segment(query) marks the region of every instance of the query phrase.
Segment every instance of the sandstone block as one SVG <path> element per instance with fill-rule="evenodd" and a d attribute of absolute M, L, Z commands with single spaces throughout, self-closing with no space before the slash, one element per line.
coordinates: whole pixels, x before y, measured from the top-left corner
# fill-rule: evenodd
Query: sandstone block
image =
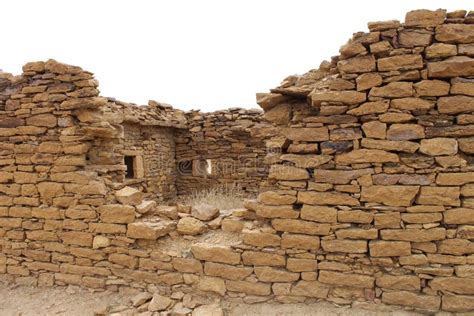
<path fill-rule="evenodd" d="M 400 186 L 396 185 L 390 186 L 381 186 L 373 185 L 375 186 L 364 187 L 362 188 L 361 197 L 361 201 L 381 203 L 385 205 L 394 206 L 410 206 L 413 202 L 419 190 L 419 186 Z"/>
<path fill-rule="evenodd" d="M 473 310 L 474 310 L 474 298 L 473 296 L 461 295 L 443 295 L 442 298 L 442 309 L 451 312 L 469 312 Z"/>
<path fill-rule="evenodd" d="M 317 260 L 309 259 L 304 259 L 288 258 L 287 263 L 287 270 L 291 271 L 292 272 L 299 272 L 316 271 L 317 269 Z"/>
<path fill-rule="evenodd" d="M 357 91 L 363 91 L 382 84 L 382 78 L 380 74 L 376 73 L 364 73 L 357 77 L 356 80 L 357 87 Z"/>
<path fill-rule="evenodd" d="M 396 56 L 383 58 L 378 59 L 377 62 L 378 70 L 381 71 L 408 70 L 415 69 L 419 69 L 423 68 L 423 60 L 421 55 L 400 55 Z M 411 42 L 406 44 L 412 44 Z"/>
<path fill-rule="evenodd" d="M 457 294 L 461 294 L 474 295 L 474 284 L 471 279 L 466 278 L 452 277 L 436 277 L 429 282 L 429 287 L 434 290 L 439 291 L 447 291 L 452 292 Z"/>
<path fill-rule="evenodd" d="M 424 128 L 417 124 L 392 124 L 389 128 L 387 132 L 387 139 L 392 140 L 401 141 L 406 140 L 410 140 L 424 138 L 425 136 Z"/>
<path fill-rule="evenodd" d="M 134 222 L 135 218 L 135 209 L 133 206 L 117 204 L 112 204 L 108 205 L 103 205 L 97 208 L 98 212 L 99 212 L 101 221 L 105 223 L 112 223 L 125 224 Z"/>
<path fill-rule="evenodd" d="M 385 229 L 380 231 L 382 240 L 395 240 L 417 242 L 422 242 L 438 240 L 442 240 L 446 238 L 446 228 L 419 229 L 413 228 L 408 229 Z"/>
<path fill-rule="evenodd" d="M 382 139 L 386 138 L 386 133 L 387 125 L 384 123 L 377 121 L 369 121 L 371 122 L 367 122 L 362 125 L 362 129 L 366 137 L 371 138 Z"/>
<path fill-rule="evenodd" d="M 349 105 L 358 104 L 365 102 L 367 98 L 366 93 L 354 91 L 316 91 L 310 94 L 311 102 L 312 100 L 312 106 L 319 107 L 322 102 L 336 102 L 345 104 Z"/>
<path fill-rule="evenodd" d="M 280 160 L 294 163 L 295 167 L 304 168 L 316 168 L 332 160 L 332 156 L 328 155 L 303 155 L 289 154 L 285 154 L 280 156 Z"/>
<path fill-rule="evenodd" d="M 155 240 L 161 237 L 166 235 L 170 232 L 174 230 L 175 226 L 173 223 L 169 222 L 161 221 L 163 222 L 140 222 L 132 223 L 127 225 L 127 237 L 131 238 L 140 239 L 144 239 Z"/>
<path fill-rule="evenodd" d="M 267 218 L 292 218 L 294 219 L 299 217 L 299 212 L 294 209 L 292 205 L 287 205 L 271 206 L 263 205 L 259 204 L 256 209 L 256 214 L 258 217 Z"/>
<path fill-rule="evenodd" d="M 330 288 L 326 285 L 320 282 L 316 281 L 309 281 L 301 280 L 291 287 L 290 295 L 299 296 L 318 298 L 327 298 Z"/>
<path fill-rule="evenodd" d="M 407 306 L 430 311 L 436 311 L 440 308 L 441 300 L 440 296 L 431 296 L 420 294 L 415 293 L 407 291 L 397 291 L 395 292 L 383 292 L 382 297 L 382 302 L 389 304 Z"/>
<path fill-rule="evenodd" d="M 446 16 L 446 10 L 440 9 L 433 11 L 428 10 L 424 9 L 414 10 L 406 13 L 405 20 L 405 26 L 416 27 L 434 27 L 438 25 L 443 24 Z"/>
<path fill-rule="evenodd" d="M 203 269 L 202 265 L 200 261 L 192 258 L 173 258 L 172 263 L 174 269 L 180 272 L 189 273 L 196 273 L 201 274 L 203 273 Z"/>
<path fill-rule="evenodd" d="M 460 191 L 458 187 L 421 187 L 419 196 L 416 201 L 416 203 L 424 205 L 438 205 L 459 206 L 460 204 L 459 195 L 460 197 Z"/>
<path fill-rule="evenodd" d="M 443 254 L 458 255 L 458 256 L 468 254 L 473 254 L 474 252 L 474 243 L 469 240 L 465 239 L 447 239 L 445 240 L 441 240 L 438 246 L 438 252 Z"/>
<path fill-rule="evenodd" d="M 417 29 L 406 29 L 398 32 L 398 38 L 399 42 L 402 47 L 416 47 L 420 46 L 425 47 L 431 44 L 433 36 L 433 32 L 427 30 Z"/>
<path fill-rule="evenodd" d="M 440 80 L 423 80 L 414 84 L 415 91 L 418 96 L 444 96 L 449 94 L 450 88 L 450 84 L 444 81 Z"/>
<path fill-rule="evenodd" d="M 312 235 L 328 235 L 330 230 L 330 224 L 325 224 L 293 219 L 273 219 L 271 223 L 275 230 L 279 231 Z"/>
<path fill-rule="evenodd" d="M 461 44 L 468 44 L 474 42 L 474 25 L 470 24 L 444 24 L 436 27 L 436 33 L 435 38 L 440 42 L 452 43 Z"/>
<path fill-rule="evenodd" d="M 246 281 L 236 281 L 228 280 L 225 282 L 228 291 L 237 292 L 253 295 L 266 296 L 271 294 L 271 285 L 267 283 L 258 283 Z"/>
<path fill-rule="evenodd" d="M 306 169 L 298 168 L 290 166 L 284 165 L 273 165 L 270 167 L 269 176 L 267 176 L 271 179 L 282 180 L 305 180 L 309 178 L 309 175 Z"/>
<path fill-rule="evenodd" d="M 267 191 L 259 194 L 258 199 L 259 202 L 269 205 L 285 205 L 292 204 L 296 202 L 296 198 L 294 195 L 284 194 L 280 194 L 276 192 L 272 191 Z"/>
<path fill-rule="evenodd" d="M 456 56 L 443 61 L 438 62 L 434 62 L 428 63 L 428 78 L 446 78 L 462 76 L 470 76 L 474 75 L 474 59 L 468 57 L 462 56 Z"/>
<path fill-rule="evenodd" d="M 242 235 L 243 242 L 246 244 L 259 247 L 276 247 L 280 245 L 281 241 L 281 237 L 275 234 L 261 232 L 251 231 L 244 231 Z"/>
<path fill-rule="evenodd" d="M 343 193 L 323 192 L 299 191 L 297 199 L 299 203 L 317 205 L 346 205 L 355 206 L 359 205 L 359 201 L 351 196 Z"/>
<path fill-rule="evenodd" d="M 347 229 L 340 229 L 336 230 L 336 237 L 339 239 L 358 239 L 356 240 L 365 239 L 377 239 L 378 237 L 378 230 L 376 229 L 366 229 L 354 228 L 351 228 Z"/>
<path fill-rule="evenodd" d="M 376 286 L 386 289 L 397 290 L 417 291 L 421 289 L 421 283 L 420 278 L 414 275 L 393 275 L 385 274 L 376 278 Z"/>
<path fill-rule="evenodd" d="M 474 111 L 474 97 L 464 96 L 450 96 L 448 97 L 442 97 L 438 99 L 437 106 L 440 113 L 449 114 L 454 114 L 470 112 Z"/>
<path fill-rule="evenodd" d="M 361 149 L 357 150 L 354 150 L 348 153 L 341 154 L 336 156 L 336 163 L 345 164 L 368 163 L 375 163 L 396 162 L 400 161 L 398 155 L 381 150 L 373 149 Z"/>
<path fill-rule="evenodd" d="M 355 253 L 367 253 L 367 241 L 363 240 L 335 240 L 322 240 L 321 245 L 324 251 L 329 252 Z"/>
<path fill-rule="evenodd" d="M 431 139 L 422 139 L 420 146 L 420 152 L 431 156 L 448 155 L 455 155 L 458 150 L 458 144 L 456 139 L 446 138 L 433 138 Z"/>
<path fill-rule="evenodd" d="M 375 278 L 371 276 L 351 273 L 344 273 L 321 270 L 319 273 L 318 281 L 322 283 L 339 286 L 347 286 L 359 288 L 373 288 L 374 284 Z"/>
<path fill-rule="evenodd" d="M 372 213 L 362 211 L 358 210 L 349 210 L 347 211 L 339 211 L 338 214 L 338 222 L 347 223 L 353 223 L 368 224 L 372 222 L 374 218 L 374 214 Z"/>
<path fill-rule="evenodd" d="M 365 148 L 370 148 L 365 150 L 377 150 L 396 151 L 412 153 L 416 152 L 419 148 L 419 144 L 415 142 L 409 141 L 404 141 L 388 140 L 382 139 L 384 140 L 378 140 L 366 138 L 361 140 L 361 146 Z M 371 158 L 374 160 L 376 158 Z M 337 162 L 337 157 L 336 160 Z"/>
<path fill-rule="evenodd" d="M 206 230 L 206 225 L 201 221 L 195 218 L 191 217 L 184 217 L 179 220 L 177 225 L 177 229 L 178 233 L 185 235 L 198 235 L 202 233 Z"/>
<path fill-rule="evenodd" d="M 474 224 L 474 209 L 466 208 L 453 208 L 443 212 L 443 222 L 447 224 Z"/>
<path fill-rule="evenodd" d="M 220 246 L 203 243 L 194 244 L 191 248 L 192 253 L 196 259 L 215 262 L 221 263 L 234 264 L 240 264 L 240 254 L 236 252 L 232 251 L 231 247 L 224 246 Z"/>
<path fill-rule="evenodd" d="M 374 87 L 370 89 L 369 97 L 374 97 L 395 98 L 410 97 L 414 94 L 413 85 L 411 82 L 392 82 L 380 87 Z"/>
<path fill-rule="evenodd" d="M 349 73 L 360 73 L 371 72 L 376 70 L 375 58 L 371 55 L 356 57 L 348 59 L 340 60 L 337 64 L 338 69 L 342 72 Z"/>
<path fill-rule="evenodd" d="M 83 232 L 78 232 L 70 231 L 68 232 L 63 232 L 59 233 L 59 236 L 62 241 L 67 244 L 73 245 L 77 245 L 81 246 L 90 247 L 92 246 L 93 236 L 91 233 Z"/>
<path fill-rule="evenodd" d="M 157 293 L 155 293 L 152 298 L 148 306 L 148 311 L 153 312 L 159 311 L 163 311 L 169 308 L 173 304 L 173 300 L 167 297 L 161 295 Z"/>
<path fill-rule="evenodd" d="M 215 218 L 219 215 L 219 209 L 212 205 L 206 204 L 201 204 L 194 206 L 191 211 L 191 215 L 196 218 L 202 221 L 209 221 Z"/>
<path fill-rule="evenodd" d="M 307 249 L 308 250 L 318 250 L 320 247 L 320 241 L 319 237 L 305 235 L 284 233 L 281 238 L 281 247 L 284 248 Z"/>
<path fill-rule="evenodd" d="M 134 205 L 138 205 L 142 203 L 143 197 L 143 193 L 136 189 L 127 186 L 115 192 L 115 196 L 119 202 L 123 204 Z"/>
<path fill-rule="evenodd" d="M 264 266 L 286 266 L 286 261 L 284 256 L 277 254 L 264 252 L 250 251 L 244 251 L 242 254 L 242 260 L 245 265 Z"/>
<path fill-rule="evenodd" d="M 284 129 L 284 134 L 289 140 L 296 141 L 301 142 L 299 141 L 304 141 L 313 142 L 329 140 L 329 133 L 327 127 L 307 127 L 305 128 L 288 128 Z"/>
<path fill-rule="evenodd" d="M 242 280 L 249 276 L 253 272 L 253 268 L 241 267 L 237 267 L 229 265 L 217 263 L 210 262 L 206 262 L 204 266 L 204 272 L 206 275 L 218 277 L 225 279 L 234 280 Z"/>
<path fill-rule="evenodd" d="M 300 214 L 301 219 L 309 220 L 318 222 L 327 223 L 333 223 L 337 222 L 337 210 L 331 207 L 319 206 L 308 205 L 304 204 L 302 208 Z"/>
<path fill-rule="evenodd" d="M 299 273 L 289 272 L 282 270 L 269 267 L 255 267 L 254 269 L 258 279 L 262 282 L 291 282 L 295 281 L 299 279 L 300 275 Z"/>
<path fill-rule="evenodd" d="M 387 241 L 378 240 L 374 241 L 370 241 L 369 244 L 370 255 L 373 257 L 390 257 L 409 256 L 411 253 L 411 247 L 410 242 L 404 241 Z"/>

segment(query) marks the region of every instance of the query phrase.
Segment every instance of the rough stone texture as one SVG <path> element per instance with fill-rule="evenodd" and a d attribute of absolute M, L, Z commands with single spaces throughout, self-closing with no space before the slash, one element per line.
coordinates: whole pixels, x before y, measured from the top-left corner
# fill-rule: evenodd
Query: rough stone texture
<path fill-rule="evenodd" d="M 316 298 L 347 304 L 353 301 L 375 301 L 434 312 L 440 309 L 455 312 L 473 312 L 474 198 L 474 103 L 474 61 L 472 13 L 419 10 L 408 13 L 404 24 L 396 21 L 371 23 L 369 33 L 358 32 L 341 50 L 341 55 L 304 75 L 288 77 L 280 86 L 256 97 L 265 113 L 255 110 L 232 109 L 209 113 L 180 111 L 151 100 L 147 106 L 139 107 L 99 96 L 97 80 L 86 70 L 52 61 L 26 64 L 20 77 L 0 72 L 0 272 L 18 283 L 48 281 L 48 285 L 73 285 L 114 290 L 132 284 L 134 288 L 160 289 L 146 309 L 165 310 L 174 303 L 162 294 L 183 295 L 183 305 L 211 304 L 205 292 L 239 301 L 273 300 L 283 302 L 302 302 Z M 207 226 L 233 236 L 228 240 L 203 237 L 207 244 L 194 241 L 201 237 L 179 236 L 179 233 L 202 233 L 204 225 L 191 216 L 201 216 L 189 206 L 156 204 L 196 190 L 224 185 L 240 186 L 243 192 L 260 193 L 258 200 L 245 203 L 247 209 L 206 214 Z"/>

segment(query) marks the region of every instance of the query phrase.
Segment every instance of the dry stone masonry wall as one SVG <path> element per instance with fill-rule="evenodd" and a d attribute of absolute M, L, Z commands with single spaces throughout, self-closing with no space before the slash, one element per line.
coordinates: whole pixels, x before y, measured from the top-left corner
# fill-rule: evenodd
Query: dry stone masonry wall
<path fill-rule="evenodd" d="M 143 294 L 133 303 L 143 311 L 182 310 L 222 299 L 250 303 L 272 300 L 283 303 L 325 300 L 340 304 L 385 303 L 432 312 L 440 310 L 457 312 L 474 311 L 474 166 L 474 13 L 418 10 L 407 13 L 405 22 L 391 21 L 369 23 L 369 33 L 357 33 L 341 50 L 341 55 L 302 76 L 289 76 L 279 87 L 257 97 L 264 118 L 274 126 L 259 122 L 260 114 L 236 109 L 208 114 L 196 112 L 184 113 L 152 100 L 147 107 L 138 107 L 98 96 L 97 83 L 90 72 L 53 61 L 28 63 L 21 77 L 0 73 L 0 272 L 18 283 L 45 286 L 74 284 L 96 289 L 116 289 L 123 286 L 154 292 L 154 296 Z M 155 202 L 200 186 L 225 183 L 232 179 L 254 191 L 257 182 L 263 179 L 258 200 L 247 200 L 245 209 L 219 211 L 211 206 L 159 205 Z M 240 162 L 250 157 L 258 162 L 233 178 L 224 172 L 213 178 L 213 163 L 225 158 Z M 205 162 L 183 166 L 191 175 L 179 176 L 179 160 Z M 149 164 L 161 154 L 169 160 L 164 168 Z M 202 181 L 197 181 L 194 172 L 208 172 Z M 268 177 L 261 167 L 264 162 L 269 168 Z"/>
<path fill-rule="evenodd" d="M 370 33 L 356 33 L 332 61 L 322 63 L 320 68 L 301 76 L 291 76 L 269 94 L 257 94 L 258 103 L 281 131 L 272 144 L 284 152 L 267 158 L 272 161 L 269 176 L 280 189 L 261 193 L 258 202 L 251 207 L 259 217 L 268 218 L 267 224 L 253 234 L 250 243 L 256 246 L 287 249 L 286 272 L 267 267 L 268 275 L 256 275 L 261 279 L 276 280 L 280 275 L 285 282 L 302 280 L 295 284 L 273 284 L 274 294 L 289 295 L 305 284 L 304 295 L 339 300 L 365 299 L 429 310 L 465 311 L 474 309 L 473 269 L 474 265 L 474 194 L 474 165 L 474 17 L 473 13 L 419 10 L 407 13 L 405 23 L 391 21 L 368 23 Z M 297 270 L 292 270 L 292 263 L 297 263 Z"/>

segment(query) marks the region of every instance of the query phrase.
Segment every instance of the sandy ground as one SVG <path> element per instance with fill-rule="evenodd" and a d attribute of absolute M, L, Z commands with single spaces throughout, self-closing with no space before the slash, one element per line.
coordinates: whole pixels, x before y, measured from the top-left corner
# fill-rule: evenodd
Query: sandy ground
<path fill-rule="evenodd" d="M 58 287 L 52 288 L 35 288 L 23 286 L 13 287 L 0 284 L 0 316 L 26 316 L 55 315 L 82 316 L 94 315 L 94 311 L 104 310 L 108 306 L 114 306 L 117 311 L 125 309 L 133 293 L 99 292 L 94 293 L 86 289 Z M 326 302 L 309 304 L 290 304 L 262 303 L 250 305 L 244 304 L 224 304 L 228 316 L 256 315 L 263 316 L 271 316 L 337 315 L 366 316 L 393 315 L 397 316 L 406 315 L 421 315 L 415 313 L 379 306 L 375 310 L 369 305 L 364 308 L 339 307 Z"/>

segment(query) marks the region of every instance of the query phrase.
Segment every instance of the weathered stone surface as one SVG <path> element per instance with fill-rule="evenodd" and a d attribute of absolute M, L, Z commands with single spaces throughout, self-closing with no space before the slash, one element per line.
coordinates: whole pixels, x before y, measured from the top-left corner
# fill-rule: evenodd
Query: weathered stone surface
<path fill-rule="evenodd" d="M 429 282 L 429 287 L 433 289 L 433 290 L 446 291 L 452 292 L 458 294 L 463 294 L 474 295 L 474 284 L 471 279 L 466 278 L 450 277 L 436 277 Z"/>
<path fill-rule="evenodd" d="M 474 182 L 474 172 L 462 172 L 458 173 L 439 173 L 436 179 L 436 183 L 440 185 L 463 185 L 472 182 Z"/>
<path fill-rule="evenodd" d="M 196 218 L 202 221 L 209 221 L 215 218 L 219 215 L 219 209 L 212 205 L 208 204 L 201 204 L 194 206 L 191 211 L 191 215 Z"/>
<path fill-rule="evenodd" d="M 270 295 L 271 291 L 271 285 L 266 283 L 258 283 L 246 281 L 238 281 L 226 280 L 226 286 L 228 291 L 244 293 L 252 295 L 256 295 L 263 296 Z"/>
<path fill-rule="evenodd" d="M 375 59 L 372 55 L 366 55 L 368 56 L 363 56 L 351 58 L 350 59 L 340 60 L 337 65 L 339 70 L 346 73 L 362 73 L 375 71 L 376 68 Z"/>
<path fill-rule="evenodd" d="M 274 93 L 257 93 L 256 96 L 256 101 L 259 106 L 264 110 L 266 111 L 271 109 L 275 107 L 275 106 L 284 102 L 288 99 L 288 97 L 280 94 Z"/>
<path fill-rule="evenodd" d="M 276 192 L 272 191 L 267 191 L 259 194 L 258 199 L 259 202 L 269 205 L 281 205 L 292 204 L 297 201 L 296 200 L 296 196 L 287 194 L 280 194 Z"/>
<path fill-rule="evenodd" d="M 364 223 L 368 224 L 371 223 L 374 219 L 374 214 L 369 212 L 366 212 L 358 210 L 349 210 L 347 211 L 339 211 L 338 214 L 338 222 L 349 223 L 359 223 L 364 224 Z"/>
<path fill-rule="evenodd" d="M 443 217 L 441 213 L 411 213 L 409 214 L 402 214 L 401 216 L 402 220 L 406 223 L 419 224 L 424 224 L 440 222 L 441 221 Z"/>
<path fill-rule="evenodd" d="M 450 88 L 450 84 L 444 81 L 440 80 L 423 80 L 418 82 L 413 85 L 418 96 L 444 96 L 449 94 Z"/>
<path fill-rule="evenodd" d="M 410 229 L 385 229 L 380 231 L 381 238 L 384 240 L 395 240 L 417 242 L 422 242 L 438 240 L 442 240 L 446 238 L 446 228 L 442 228 L 420 229 L 412 228 Z"/>
<path fill-rule="evenodd" d="M 338 102 L 349 105 L 362 103 L 366 101 L 366 93 L 354 91 L 318 91 L 314 92 L 310 95 L 312 102 L 312 106 L 320 106 L 322 102 Z"/>
<path fill-rule="evenodd" d="M 378 101 L 374 102 L 368 102 L 364 103 L 358 107 L 351 110 L 347 111 L 347 114 L 358 116 L 380 113 L 385 113 L 387 110 L 389 106 L 389 102 L 385 101 Z"/>
<path fill-rule="evenodd" d="M 309 178 L 309 175 L 306 169 L 285 165 L 272 165 L 270 169 L 269 176 L 269 178 L 279 180 L 305 180 Z"/>
<path fill-rule="evenodd" d="M 406 13 L 405 20 L 405 25 L 412 27 L 434 27 L 443 23 L 446 16 L 446 10 L 440 9 L 433 11 L 428 10 L 424 9 L 414 10 Z"/>
<path fill-rule="evenodd" d="M 383 58 L 377 60 L 377 66 L 379 71 L 407 70 L 414 69 L 419 69 L 423 68 L 423 60 L 421 55 L 400 55 L 396 56 Z"/>
<path fill-rule="evenodd" d="M 408 206 L 412 205 L 419 190 L 419 186 L 399 186 L 395 185 L 391 186 L 381 186 L 373 185 L 375 186 L 364 187 L 362 188 L 361 197 L 361 201 L 383 203 L 381 204 L 392 206 Z"/>
<path fill-rule="evenodd" d="M 406 306 L 432 311 L 436 311 L 440 308 L 441 300 L 440 296 L 432 296 L 420 294 L 415 293 L 407 291 L 398 291 L 394 292 L 383 292 L 382 297 L 382 303 Z"/>
<path fill-rule="evenodd" d="M 467 113 L 474 111 L 474 97 L 464 96 L 452 96 L 448 97 L 442 97 L 438 99 L 437 106 L 440 113 L 451 114 Z"/>
<path fill-rule="evenodd" d="M 198 243 L 200 244 L 195 244 L 191 247 L 191 251 L 196 259 L 214 262 L 232 264 L 240 264 L 240 254 L 236 252 L 232 251 L 231 247 L 213 245 L 204 243 Z"/>
<path fill-rule="evenodd" d="M 359 240 L 335 240 L 322 240 L 321 245 L 324 251 L 329 252 L 355 253 L 367 253 L 367 241 Z"/>
<path fill-rule="evenodd" d="M 460 191 L 458 187 L 421 187 L 420 192 L 416 200 L 416 204 L 431 205 L 441 205 L 456 206 L 460 206 L 460 202 L 459 198 L 460 194 Z"/>
<path fill-rule="evenodd" d="M 387 132 L 387 139 L 400 141 L 407 140 L 411 140 L 424 138 L 425 136 L 424 128 L 417 124 L 392 124 L 389 128 Z"/>
<path fill-rule="evenodd" d="M 457 53 L 457 47 L 456 45 L 441 43 L 434 43 L 434 44 L 430 46 L 425 49 L 425 54 L 426 58 L 430 59 L 437 58 L 444 58 L 452 56 L 455 56 Z"/>
<path fill-rule="evenodd" d="M 328 294 L 330 288 L 328 286 L 317 281 L 309 281 L 299 280 L 291 289 L 290 295 L 299 296 L 311 297 L 316 298 L 327 298 Z"/>
<path fill-rule="evenodd" d="M 323 182 L 335 184 L 347 184 L 351 181 L 365 175 L 373 174 L 374 170 L 371 168 L 365 168 L 367 169 L 345 170 L 330 170 L 318 169 L 314 170 L 314 178 L 316 182 Z"/>
<path fill-rule="evenodd" d="M 218 277 L 231 280 L 242 280 L 249 276 L 253 272 L 253 268 L 241 267 L 236 267 L 231 265 L 219 264 L 221 263 L 206 262 L 204 265 L 204 272 L 206 275 Z"/>
<path fill-rule="evenodd" d="M 462 56 L 456 56 L 443 61 L 438 62 L 434 62 L 428 63 L 428 77 L 433 78 L 447 78 L 461 76 L 470 76 L 474 75 L 474 59 L 468 57 Z"/>
<path fill-rule="evenodd" d="M 177 224 L 177 229 L 178 233 L 185 235 L 197 235 L 202 233 L 206 231 L 206 226 L 203 222 L 198 219 L 191 217 L 184 217 L 179 220 Z"/>
<path fill-rule="evenodd" d="M 361 146 L 367 148 L 375 150 L 379 150 L 396 151 L 412 153 L 416 152 L 419 148 L 419 144 L 415 142 L 407 141 L 385 140 L 377 140 L 365 138 L 361 140 Z"/>
<path fill-rule="evenodd" d="M 199 278 L 199 280 L 197 284 L 197 288 L 200 290 L 208 292 L 212 292 L 218 294 L 222 296 L 225 294 L 226 290 L 225 282 L 221 278 L 211 277 L 206 276 L 205 278 L 204 276 Z"/>
<path fill-rule="evenodd" d="M 127 225 L 127 237 L 138 239 L 146 239 L 155 240 L 158 238 L 166 235 L 174 229 L 174 224 L 167 222 L 138 222 L 132 223 Z"/>
<path fill-rule="evenodd" d="M 473 296 L 461 295 L 443 295 L 442 298 L 442 309 L 447 311 L 454 312 L 469 312 L 473 310 L 474 310 L 474 298 Z"/>
<path fill-rule="evenodd" d="M 456 139 L 446 138 L 433 138 L 431 139 L 422 139 L 420 145 L 420 152 L 431 156 L 450 155 L 455 155 L 458 150 L 458 144 Z"/>
<path fill-rule="evenodd" d="M 289 140 L 296 141 L 309 141 L 311 142 L 329 140 L 329 133 L 327 127 L 315 127 L 313 128 L 288 128 L 284 130 L 284 134 Z"/>
<path fill-rule="evenodd" d="M 332 160 L 332 156 L 328 155 L 305 155 L 297 154 L 299 155 L 293 154 L 285 154 L 280 156 L 280 160 L 294 163 L 295 167 L 302 168 L 316 168 L 327 163 Z"/>
<path fill-rule="evenodd" d="M 354 206 L 359 205 L 359 201 L 353 197 L 347 194 L 341 193 L 323 192 L 300 191 L 298 194 L 297 201 L 302 204 L 321 205 L 349 205 Z"/>
<path fill-rule="evenodd" d="M 131 187 L 126 186 L 120 190 L 116 191 L 115 196 L 120 203 L 125 204 L 134 205 L 138 205 L 142 202 L 143 198 L 143 193 Z"/>
<path fill-rule="evenodd" d="M 454 78 L 452 79 L 451 80 L 451 94 L 459 94 L 471 96 L 474 96 L 474 81 L 471 79 L 458 78 Z M 460 122 L 459 117 L 458 119 L 458 123 L 461 124 L 471 123 L 470 121 L 468 122 Z"/>
<path fill-rule="evenodd" d="M 221 308 L 219 304 L 211 304 L 207 305 L 202 305 L 198 307 L 192 311 L 192 316 L 224 316 L 224 312 L 222 308 Z"/>
<path fill-rule="evenodd" d="M 242 260 L 245 265 L 262 266 L 279 266 L 284 267 L 286 264 L 285 257 L 281 255 L 272 253 L 252 251 L 244 251 L 242 254 Z"/>
<path fill-rule="evenodd" d="M 387 125 L 384 123 L 377 121 L 372 121 L 365 123 L 362 125 L 362 129 L 366 137 L 371 138 L 382 139 L 386 138 L 386 133 Z"/>
<path fill-rule="evenodd" d="M 405 241 L 386 241 L 379 240 L 375 241 L 369 241 L 369 247 L 370 255 L 374 257 L 382 257 L 409 256 L 411 253 L 411 246 L 409 242 Z"/>
<path fill-rule="evenodd" d="M 311 235 L 328 235 L 330 230 L 330 225 L 328 224 L 316 223 L 307 221 L 292 219 L 275 219 L 271 222 L 274 229 L 278 231 L 281 231 L 293 233 L 299 233 Z"/>
<path fill-rule="evenodd" d="M 443 212 L 443 222 L 447 224 L 474 224 L 474 209 L 466 208 L 453 208 Z"/>
<path fill-rule="evenodd" d="M 439 244 L 438 251 L 438 252 L 443 254 L 458 255 L 473 254 L 474 252 L 474 242 L 472 242 L 466 239 L 448 239 L 444 240 L 441 240 Z"/>
<path fill-rule="evenodd" d="M 376 285 L 382 288 L 394 290 L 399 290 L 416 291 L 421 289 L 421 281 L 419 277 L 412 275 L 393 275 L 385 274 L 376 278 Z"/>
<path fill-rule="evenodd" d="M 303 205 L 302 210 L 301 208 L 300 215 L 301 219 L 325 223 L 333 223 L 337 222 L 337 209 L 330 207 L 323 206 Z"/>
<path fill-rule="evenodd" d="M 336 237 L 339 239 L 371 239 L 377 239 L 378 237 L 378 230 L 376 229 L 371 229 L 350 228 L 348 229 L 342 229 L 336 230 Z"/>
<path fill-rule="evenodd" d="M 345 164 L 364 163 L 375 163 L 396 162 L 400 161 L 398 155 L 381 150 L 371 149 L 361 149 L 357 150 L 354 150 L 348 153 L 337 155 L 335 159 L 337 163 Z"/>
<path fill-rule="evenodd" d="M 433 101 L 422 99 L 420 98 L 411 97 L 407 98 L 393 99 L 390 103 L 390 107 L 395 109 L 404 110 L 411 110 L 409 111 L 418 110 L 428 110 L 434 108 L 435 104 Z"/>
<path fill-rule="evenodd" d="M 269 267 L 255 267 L 254 269 L 258 279 L 262 282 L 292 282 L 298 280 L 301 274 L 297 273 L 289 272 L 282 270 Z"/>
<path fill-rule="evenodd" d="M 259 247 L 275 246 L 279 246 L 281 242 L 281 237 L 277 235 L 269 233 L 262 232 L 256 231 L 246 231 L 244 230 L 242 235 L 242 239 L 245 244 L 251 245 Z"/>
<path fill-rule="evenodd" d="M 311 236 L 298 234 L 293 234 L 283 233 L 281 239 L 281 247 L 284 248 L 306 249 L 311 250 L 318 250 L 320 247 L 320 241 L 319 237 L 315 236 Z"/>
<path fill-rule="evenodd" d="M 279 104 L 264 113 L 264 119 L 272 123 L 282 125 L 286 124 L 291 120 L 291 116 L 290 105 L 286 104 Z"/>
<path fill-rule="evenodd" d="M 172 305 L 173 301 L 173 300 L 167 297 L 161 295 L 157 293 L 155 293 L 152 298 L 148 306 L 148 310 L 152 312 L 165 310 Z"/>
<path fill-rule="evenodd" d="M 357 77 L 356 80 L 357 87 L 357 91 L 363 91 L 382 84 L 382 76 L 377 73 L 364 73 Z"/>
<path fill-rule="evenodd" d="M 285 205 L 275 206 L 261 205 L 261 204 L 256 207 L 256 214 L 258 217 L 265 218 L 297 218 L 299 217 L 299 213 L 298 211 L 294 209 L 293 205 Z"/>
<path fill-rule="evenodd" d="M 117 204 L 111 204 L 109 205 L 102 205 L 97 209 L 100 215 L 101 221 L 105 223 L 112 223 L 125 224 L 134 222 L 135 218 L 135 209 L 133 206 Z"/>
<path fill-rule="evenodd" d="M 463 44 L 464 43 L 468 44 L 474 42 L 474 25 L 470 24 L 444 24 L 436 27 L 436 33 L 435 37 L 437 41 L 449 43 L 454 43 L 458 44 L 459 43 Z"/>
<path fill-rule="evenodd" d="M 433 36 L 433 34 L 431 31 L 419 29 L 406 29 L 398 32 L 398 39 L 401 46 L 404 47 L 414 47 L 421 46 L 425 47 L 431 44 Z"/>
<path fill-rule="evenodd" d="M 323 270 L 319 272 L 319 276 L 318 280 L 322 283 L 333 285 L 342 286 L 348 286 L 360 288 L 372 288 L 374 284 L 375 278 L 371 276 L 351 273 L 342 273 Z"/>

